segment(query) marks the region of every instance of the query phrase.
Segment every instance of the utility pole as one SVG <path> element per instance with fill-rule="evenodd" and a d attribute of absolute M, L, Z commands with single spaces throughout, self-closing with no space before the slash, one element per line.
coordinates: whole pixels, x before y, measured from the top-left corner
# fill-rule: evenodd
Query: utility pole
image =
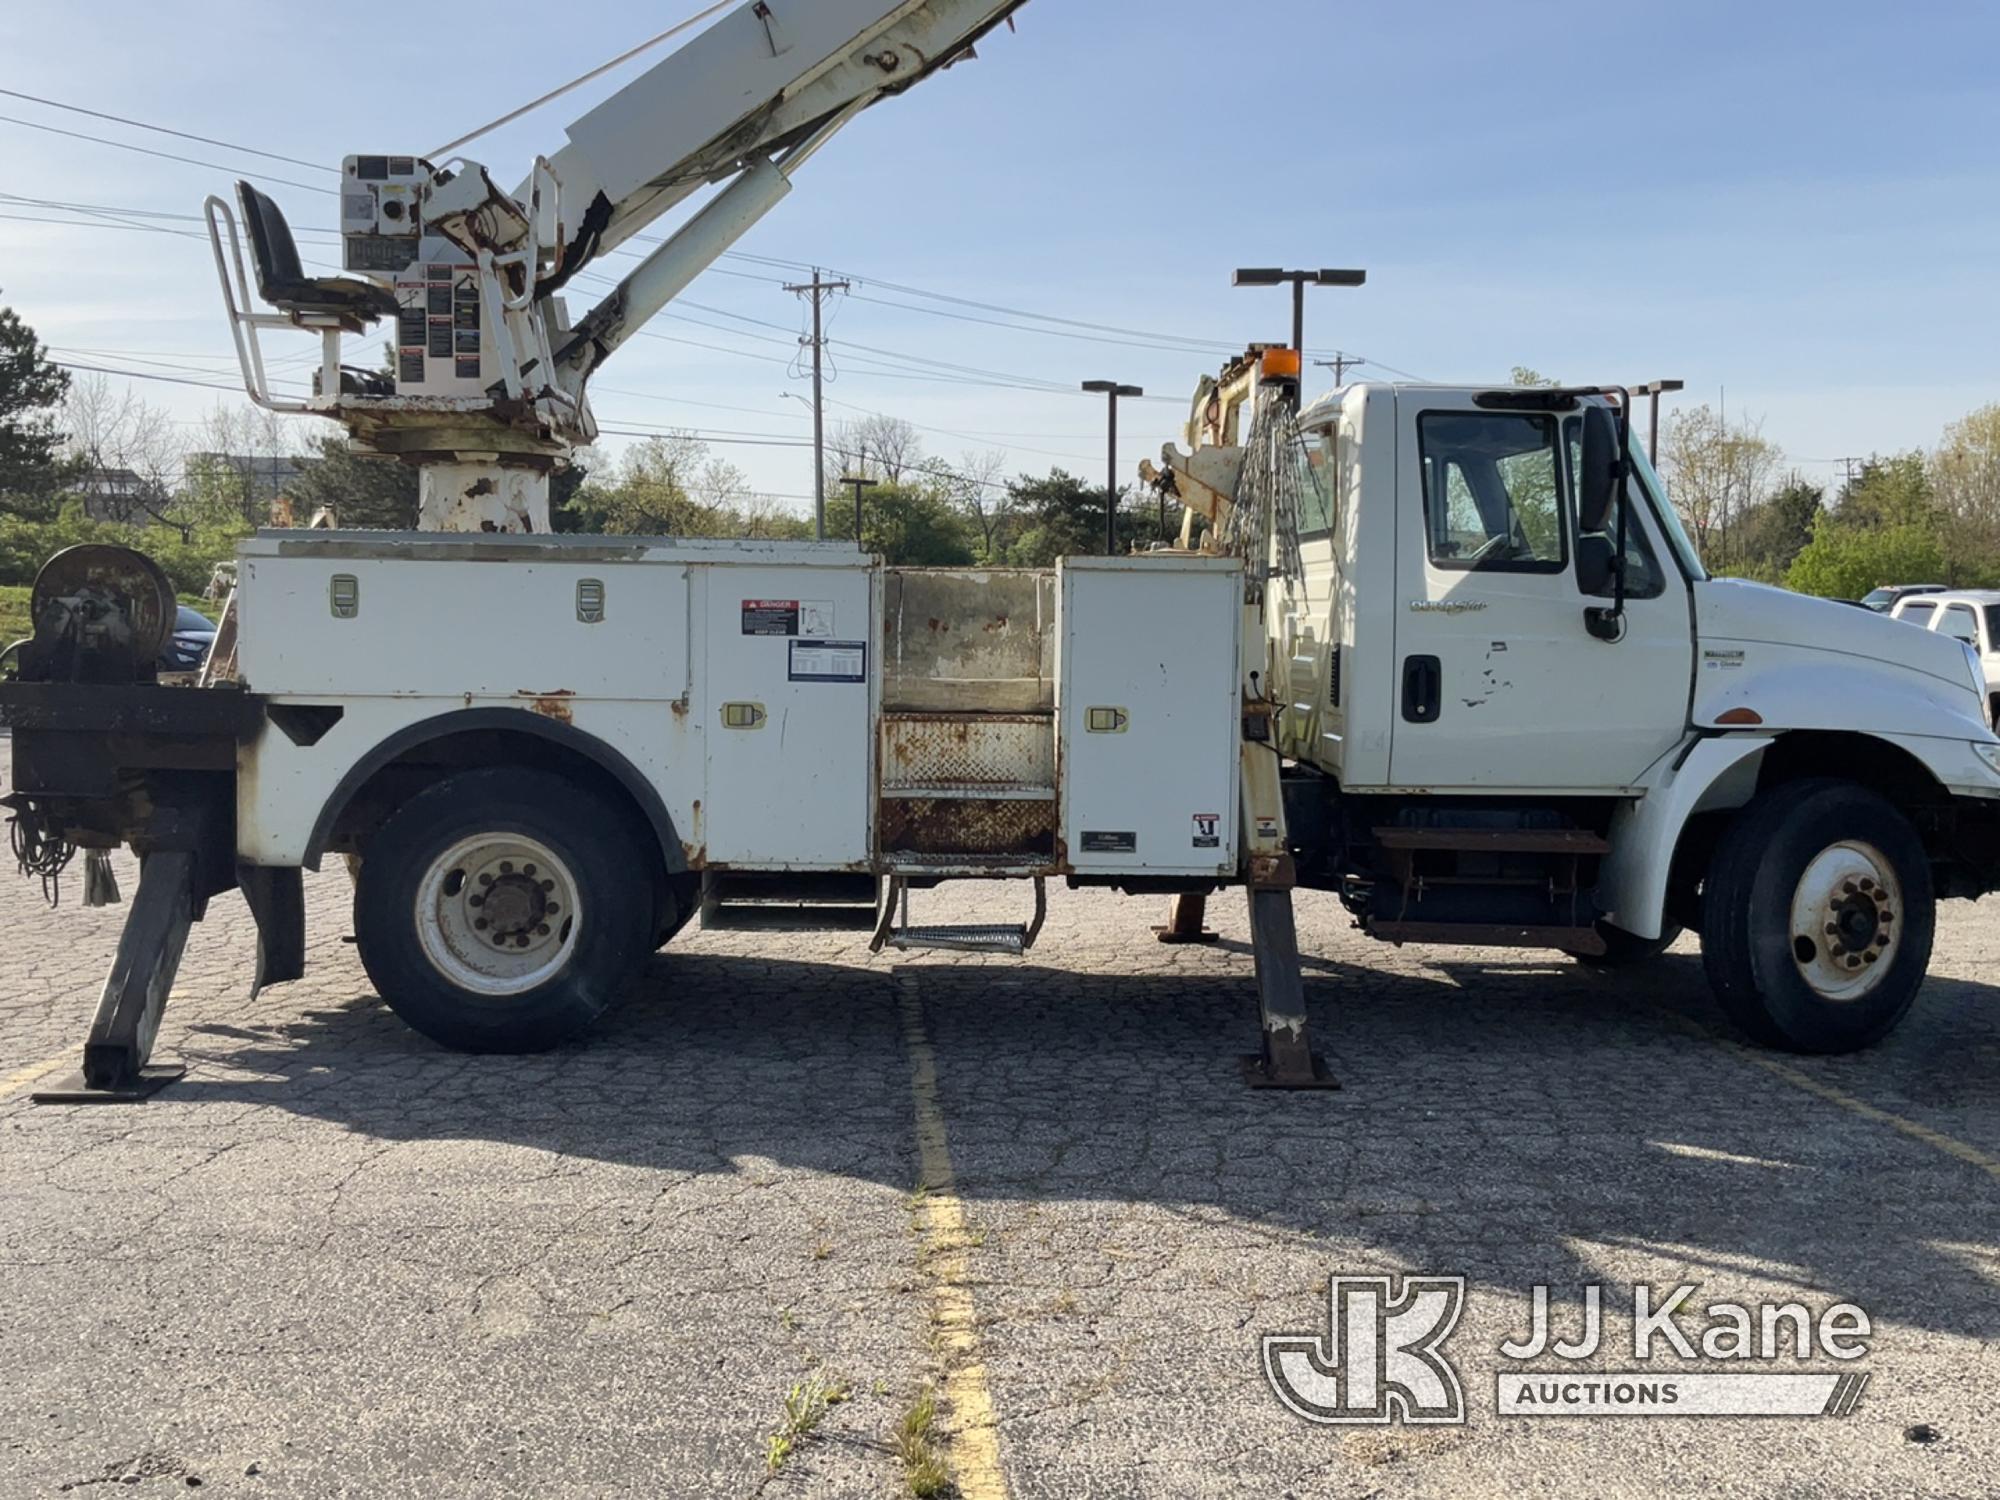
<path fill-rule="evenodd" d="M 1107 396 L 1108 420 L 1108 487 L 1106 518 L 1106 556 L 1116 556 L 1116 518 L 1120 488 L 1117 439 L 1118 429 L 1118 403 L 1121 397 L 1138 398 L 1145 394 L 1141 387 L 1105 380 L 1084 381 L 1081 388 L 1088 393 L 1101 393 Z"/>
<path fill-rule="evenodd" d="M 1685 381 L 1664 379 L 1630 387 L 1630 395 L 1650 397 L 1649 436 L 1647 455 L 1649 460 L 1656 468 L 1658 463 L 1659 441 L 1660 399 L 1662 395 L 1685 390 Z"/>
<path fill-rule="evenodd" d="M 812 333 L 809 341 L 801 337 L 802 346 L 809 342 L 812 353 L 813 406 L 815 470 L 814 481 L 816 539 L 823 542 L 826 538 L 823 393 L 823 354 L 825 343 L 822 316 L 823 299 L 828 293 L 849 291 L 851 284 L 845 281 L 828 282 L 822 280 L 820 270 L 815 266 L 810 284 L 789 284 L 785 288 L 788 292 L 810 297 L 812 310 Z"/>
<path fill-rule="evenodd" d="M 1303 356 L 1305 287 L 1309 285 L 1346 287 L 1359 287 L 1366 283 L 1366 271 L 1358 269 L 1284 270 L 1273 268 L 1246 268 L 1235 271 L 1232 284 L 1238 287 L 1288 284 L 1292 287 L 1293 301 L 1292 348 Z"/>
<path fill-rule="evenodd" d="M 1367 363 L 1365 359 L 1347 356 L 1339 352 L 1333 360 L 1313 361 L 1317 367 L 1327 368 L 1333 371 L 1335 389 L 1344 385 L 1346 370 L 1351 367 L 1357 368 Z"/>

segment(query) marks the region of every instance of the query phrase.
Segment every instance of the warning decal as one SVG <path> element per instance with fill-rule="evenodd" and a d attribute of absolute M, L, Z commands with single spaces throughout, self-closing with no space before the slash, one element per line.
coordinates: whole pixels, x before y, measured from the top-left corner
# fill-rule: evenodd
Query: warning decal
<path fill-rule="evenodd" d="M 800 601 L 749 600 L 745 599 L 741 607 L 741 634 L 748 636 L 790 637 L 799 635 Z"/>

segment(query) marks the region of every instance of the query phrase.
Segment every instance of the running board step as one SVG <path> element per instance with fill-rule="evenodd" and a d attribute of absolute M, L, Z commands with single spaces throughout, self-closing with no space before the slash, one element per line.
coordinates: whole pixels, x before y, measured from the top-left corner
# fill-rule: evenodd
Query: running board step
<path fill-rule="evenodd" d="M 925 949 L 1004 954 L 1017 957 L 1025 955 L 1029 941 L 1028 929 L 1022 925 L 993 924 L 989 925 L 961 925 L 902 928 L 891 932 L 886 945 L 899 950 Z"/>
<path fill-rule="evenodd" d="M 1040 875 L 1033 878 L 1034 914 L 1029 924 L 956 924 L 913 926 L 909 920 L 909 884 L 905 877 L 895 876 L 889 880 L 877 918 L 870 950 L 877 953 L 887 946 L 902 951 L 925 949 L 1024 956 L 1040 935 L 1047 915 L 1046 882 Z"/>
<path fill-rule="evenodd" d="M 1383 849 L 1419 851 L 1450 851 L 1496 853 L 1540 853 L 1570 855 L 1602 855 L 1611 851 L 1607 840 L 1584 829 L 1506 829 L 1433 827 L 1413 828 L 1391 826 L 1372 829 L 1373 836 Z"/>
<path fill-rule="evenodd" d="M 1552 949 L 1597 957 L 1606 951 L 1604 939 L 1594 926 L 1525 925 L 1472 923 L 1371 921 L 1366 928 L 1370 935 L 1397 945 L 1424 944 Z"/>

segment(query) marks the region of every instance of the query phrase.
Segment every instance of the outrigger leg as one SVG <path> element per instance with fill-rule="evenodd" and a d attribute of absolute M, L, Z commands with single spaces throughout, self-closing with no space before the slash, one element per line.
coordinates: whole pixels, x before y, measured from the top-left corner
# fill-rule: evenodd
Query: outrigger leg
<path fill-rule="evenodd" d="M 145 1099 L 186 1074 L 184 1065 L 151 1065 L 149 1060 L 190 929 L 203 902 L 196 896 L 198 857 L 192 850 L 161 850 L 143 856 L 140 881 L 85 1045 L 81 1072 L 32 1095 L 37 1104 L 127 1102 Z"/>
<path fill-rule="evenodd" d="M 1252 886 L 1249 895 L 1253 955 L 1259 998 L 1262 1052 L 1243 1057 L 1244 1080 L 1255 1089 L 1338 1089 L 1340 1085 L 1310 1045 L 1291 889 Z"/>

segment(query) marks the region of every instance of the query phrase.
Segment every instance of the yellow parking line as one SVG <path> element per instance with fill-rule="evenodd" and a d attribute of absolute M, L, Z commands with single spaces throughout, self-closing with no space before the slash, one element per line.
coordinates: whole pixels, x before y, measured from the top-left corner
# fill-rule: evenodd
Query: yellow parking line
<path fill-rule="evenodd" d="M 1702 1037 L 1811 1095 L 1835 1105 L 1859 1117 L 1884 1126 L 1980 1170 L 1996 1179 L 2000 1179 L 2000 1159 L 1948 1134 L 1879 1107 L 1820 1080 L 1792 1064 L 1718 1034 L 1663 1006 L 1659 1011 L 1688 1033 Z"/>
<path fill-rule="evenodd" d="M 55 1058 L 21 1068 L 0 1079 L 0 1103 L 41 1079 L 74 1061 L 73 1054 L 67 1053 Z"/>
<path fill-rule="evenodd" d="M 1880 1108 L 1821 1081 L 1793 1066 L 1774 1058 L 1762 1055 L 1732 1042 L 1723 1042 L 1751 1062 L 1808 1093 L 1835 1104 L 1860 1117 L 1883 1125 L 2000 1179 L 2000 1160 L 1950 1135 Z"/>
<path fill-rule="evenodd" d="M 926 1033 L 915 977 L 899 972 L 902 1029 L 912 1068 L 912 1087 L 920 1161 L 926 1264 L 933 1281 L 932 1320 L 945 1368 L 942 1393 L 951 1416 L 947 1456 L 962 1500 L 1007 1500 L 1000 1464 L 996 1417 L 979 1348 L 975 1307 L 970 1285 L 968 1250 L 971 1244 L 964 1207 L 957 1193 L 937 1084 L 936 1057 Z"/>

